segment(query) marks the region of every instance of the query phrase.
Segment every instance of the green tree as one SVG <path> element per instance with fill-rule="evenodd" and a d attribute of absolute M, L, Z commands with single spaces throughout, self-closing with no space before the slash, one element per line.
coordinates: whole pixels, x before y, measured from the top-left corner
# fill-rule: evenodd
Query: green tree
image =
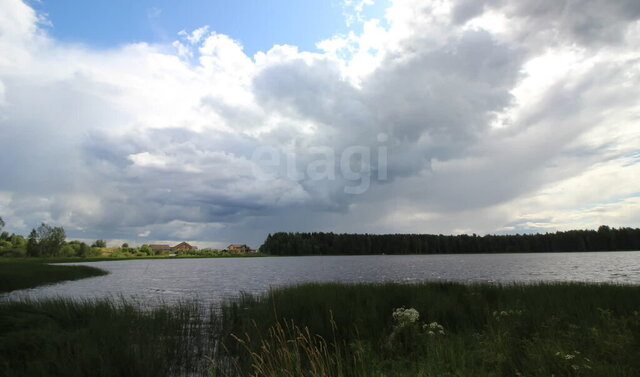
<path fill-rule="evenodd" d="M 10 237 L 8 232 L 5 231 L 5 232 L 0 233 L 0 240 L 7 241 L 9 241 Z M 0 232 L 6 224 L 5 223 L 1 217 L 0 218 Z"/>
<path fill-rule="evenodd" d="M 31 257 L 39 257 L 40 255 L 40 250 L 38 240 L 37 233 L 35 229 L 32 229 L 32 230 L 29 235 L 27 243 L 27 255 Z"/>
<path fill-rule="evenodd" d="M 4 242 L 4 246 L 0 252 L 4 256 L 21 257 L 26 255 L 26 242 L 25 238 L 19 235 L 13 234 L 5 241 L 0 241 L 0 244 Z"/>
<path fill-rule="evenodd" d="M 35 257 L 45 257 L 56 256 L 60 254 L 61 247 L 64 245 L 66 236 L 64 229 L 61 227 L 52 227 L 44 223 L 42 223 L 38 228 L 31 231 L 27 244 L 27 255 Z"/>
<path fill-rule="evenodd" d="M 92 245 L 92 247 L 102 248 L 106 248 L 107 246 L 106 241 L 101 239 L 97 239 Z"/>
<path fill-rule="evenodd" d="M 26 240 L 23 236 L 14 234 L 14 235 L 11 236 L 10 240 L 14 248 L 26 248 L 27 241 Z"/>
<path fill-rule="evenodd" d="M 59 255 L 61 249 L 65 242 L 66 237 L 66 233 L 62 227 L 51 227 L 44 224 L 39 228 L 39 235 L 43 253 L 46 256 L 55 256 Z"/>
<path fill-rule="evenodd" d="M 80 243 L 78 247 L 77 254 L 80 257 L 86 258 L 89 257 L 96 256 L 100 255 L 100 251 L 97 249 L 90 247 L 86 244 L 84 243 Z"/>
<path fill-rule="evenodd" d="M 139 249 L 139 251 L 148 255 L 153 255 L 154 251 L 152 250 L 150 246 L 145 244 L 146 245 L 142 245 Z"/>
<path fill-rule="evenodd" d="M 12 245 L 11 244 L 9 241 L 0 240 L 0 253 L 4 254 L 5 249 L 7 249 L 11 248 Z"/>
<path fill-rule="evenodd" d="M 59 256 L 67 257 L 71 257 L 76 256 L 76 251 L 74 247 L 70 245 L 67 244 L 67 245 L 62 246 L 59 252 Z"/>

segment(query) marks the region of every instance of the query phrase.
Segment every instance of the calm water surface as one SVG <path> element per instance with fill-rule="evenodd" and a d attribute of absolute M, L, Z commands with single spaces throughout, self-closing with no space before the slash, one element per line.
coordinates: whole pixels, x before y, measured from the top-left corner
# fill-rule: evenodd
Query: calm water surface
<path fill-rule="evenodd" d="M 110 271 L 109 275 L 13 292 L 3 295 L 0 299 L 27 297 L 41 298 L 58 296 L 78 298 L 113 297 L 123 296 L 147 303 L 197 298 L 212 303 L 235 296 L 241 291 L 256 293 L 265 291 L 272 287 L 304 282 L 381 282 L 385 281 L 406 282 L 433 281 L 492 282 L 577 281 L 640 284 L 640 252 L 614 252 L 592 253 L 514 254 L 418 255 L 338 256 L 306 257 L 242 258 L 143 260 L 93 262 L 81 263 Z"/>

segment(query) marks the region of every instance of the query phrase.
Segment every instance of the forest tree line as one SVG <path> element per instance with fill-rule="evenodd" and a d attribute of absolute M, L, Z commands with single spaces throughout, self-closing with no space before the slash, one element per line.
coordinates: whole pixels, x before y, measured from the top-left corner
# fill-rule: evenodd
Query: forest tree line
<path fill-rule="evenodd" d="M 342 234 L 318 232 L 314 233 L 289 233 L 281 232 L 269 235 L 260 248 L 260 252 L 273 255 L 353 255 L 376 254 L 425 254 L 537 252 L 609 251 L 640 250 L 640 228 L 614 228 L 604 225 L 595 230 L 574 230 L 540 234 L 488 235 L 481 236 L 477 235 L 387 234 Z"/>

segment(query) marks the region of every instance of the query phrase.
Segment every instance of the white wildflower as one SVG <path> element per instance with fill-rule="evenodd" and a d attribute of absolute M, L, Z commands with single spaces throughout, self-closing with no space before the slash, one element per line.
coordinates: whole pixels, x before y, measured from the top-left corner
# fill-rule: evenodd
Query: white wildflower
<path fill-rule="evenodd" d="M 445 335 L 444 327 L 438 323 L 436 322 L 431 322 L 431 323 L 423 325 L 423 330 L 427 331 L 428 336 L 429 335 L 434 335 L 438 334 L 441 335 Z"/>
<path fill-rule="evenodd" d="M 419 313 L 416 309 L 412 308 L 406 309 L 403 307 L 394 310 L 392 315 L 395 322 L 398 327 L 403 327 L 407 325 L 415 323 L 419 320 Z"/>

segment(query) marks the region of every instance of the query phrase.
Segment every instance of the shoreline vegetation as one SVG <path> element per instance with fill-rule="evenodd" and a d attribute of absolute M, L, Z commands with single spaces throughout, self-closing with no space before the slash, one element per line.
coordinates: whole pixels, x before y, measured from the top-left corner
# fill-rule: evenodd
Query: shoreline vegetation
<path fill-rule="evenodd" d="M 87 266 L 67 266 L 51 265 L 40 259 L 30 259 L 4 258 L 0 260 L 0 293 L 6 293 L 15 290 L 33 288 L 43 285 L 53 284 L 64 281 L 75 280 L 105 275 L 109 273 L 98 268 Z"/>
<path fill-rule="evenodd" d="M 288 233 L 282 232 L 270 234 L 258 251 L 266 254 L 287 256 L 310 255 L 332 255 L 429 254 L 503 253 L 528 253 L 614 251 L 640 251 L 640 228 L 614 228 L 604 225 L 595 230 L 575 230 L 547 233 L 504 235 L 473 235 L 397 234 L 342 234 L 318 232 L 310 233 Z"/>
<path fill-rule="evenodd" d="M 98 240 L 91 245 L 78 241 L 65 241 L 64 229 L 61 228 L 61 235 L 45 235 L 26 239 L 22 236 L 5 232 L 0 234 L 0 257 L 4 258 L 23 259 L 35 258 L 43 260 L 61 261 L 76 260 L 89 261 L 106 260 L 160 258 L 191 258 L 242 257 L 265 256 L 257 251 L 244 252 L 236 250 L 202 249 L 181 250 L 176 252 L 168 249 L 155 249 L 145 244 L 139 247 L 130 247 L 126 243 L 118 247 L 106 247 L 106 241 Z"/>
<path fill-rule="evenodd" d="M 201 258 L 238 258 L 267 257 L 267 255 L 256 253 L 241 254 L 237 253 L 210 253 L 206 255 L 199 255 L 157 256 L 97 257 L 42 257 L 38 258 L 28 257 L 8 257 L 0 258 L 0 293 L 7 293 L 16 290 L 34 288 L 43 285 L 53 284 L 62 282 L 106 275 L 108 272 L 97 267 L 80 265 L 74 266 L 59 265 L 67 263 L 79 263 L 109 261 L 119 261 L 161 259 L 167 260 Z"/>
<path fill-rule="evenodd" d="M 159 244 L 155 245 L 144 244 L 139 247 L 131 247 L 127 242 L 118 247 L 107 247 L 107 242 L 101 238 L 90 244 L 76 240 L 66 241 L 66 233 L 63 227 L 55 227 L 44 223 L 33 229 L 27 237 L 6 231 L 0 232 L 0 257 L 9 258 L 33 258 L 52 259 L 80 258 L 87 260 L 135 259 L 153 257 L 157 258 L 184 257 L 226 257 L 249 256 L 261 256 L 261 254 L 246 245 L 232 244 L 227 249 L 223 250 L 209 248 L 199 249 L 183 241 L 174 247 Z M 0 216 L 0 231 L 6 225 Z"/>
<path fill-rule="evenodd" d="M 243 294 L 214 308 L 197 301 L 146 308 L 127 300 L 82 300 L 54 299 L 0 303 L 0 367 L 6 376 L 199 376 L 397 376 L 638 376 L 640 370 L 640 286 L 576 283 L 494 284 L 429 283 L 409 284 L 388 283 L 366 284 L 313 283 L 273 289 L 262 295 Z"/>
<path fill-rule="evenodd" d="M 53 227 L 43 223 L 38 228 L 34 228 L 27 238 L 4 231 L 0 235 L 0 257 L 19 258 L 82 258 L 94 260 L 102 260 L 156 257 L 162 258 L 179 257 L 293 256 L 334 255 L 395 255 L 494 253 L 530 253 L 608 251 L 640 251 L 640 228 L 599 226 L 598 230 L 574 230 L 540 234 L 491 235 L 393 234 L 341 234 L 320 232 L 308 233 L 291 233 L 281 232 L 269 234 L 257 251 L 245 245 L 229 245 L 228 249 L 199 249 L 183 242 L 172 248 L 167 245 L 143 245 L 139 247 L 130 247 L 126 242 L 118 247 L 108 247 L 105 240 L 99 239 L 90 245 L 80 241 L 66 241 L 66 233 L 62 227 Z M 0 230 L 5 225 L 0 217 Z"/>

